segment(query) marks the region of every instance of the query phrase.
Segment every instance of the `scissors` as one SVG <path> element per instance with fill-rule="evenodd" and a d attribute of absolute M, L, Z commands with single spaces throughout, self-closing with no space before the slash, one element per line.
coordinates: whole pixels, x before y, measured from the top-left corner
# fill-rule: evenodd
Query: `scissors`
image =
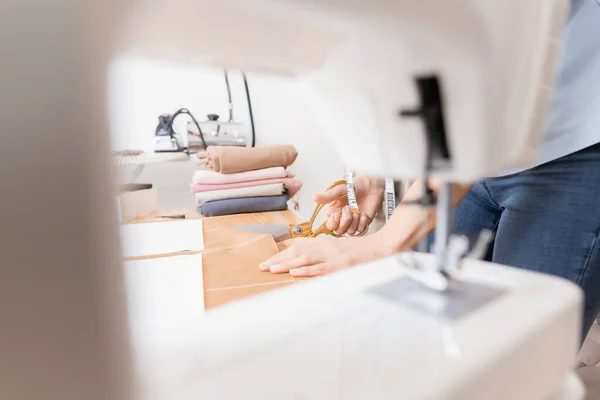
<path fill-rule="evenodd" d="M 309 221 L 304 222 L 297 224 L 283 225 L 260 225 L 238 226 L 230 228 L 235 230 L 272 235 L 277 243 L 284 240 L 303 237 L 307 238 L 314 237 L 324 234 L 336 237 L 349 236 L 362 236 L 367 232 L 356 233 L 352 235 L 340 235 L 326 227 L 327 220 L 322 223 L 319 227 L 313 230 L 313 225 L 317 217 L 324 206 L 323 204 L 317 204 Z M 328 190 L 338 186 L 347 184 L 345 180 L 339 180 L 330 185 L 327 189 Z M 345 192 L 343 195 L 339 196 L 336 200 L 348 205 L 348 196 Z"/>

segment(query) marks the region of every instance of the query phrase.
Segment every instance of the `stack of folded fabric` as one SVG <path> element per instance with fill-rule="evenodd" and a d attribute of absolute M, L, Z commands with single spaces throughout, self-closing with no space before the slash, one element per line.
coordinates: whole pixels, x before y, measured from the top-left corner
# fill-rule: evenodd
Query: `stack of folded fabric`
<path fill-rule="evenodd" d="M 294 162 L 297 156 L 296 150 L 291 146 L 275 146 L 260 148 L 216 147 L 209 147 L 207 151 L 198 153 L 198 157 L 203 160 L 208 170 L 195 171 L 190 189 L 195 196 L 198 211 L 205 216 L 214 216 L 255 212 L 277 211 L 287 209 L 287 201 L 301 189 L 302 182 L 285 169 Z"/>

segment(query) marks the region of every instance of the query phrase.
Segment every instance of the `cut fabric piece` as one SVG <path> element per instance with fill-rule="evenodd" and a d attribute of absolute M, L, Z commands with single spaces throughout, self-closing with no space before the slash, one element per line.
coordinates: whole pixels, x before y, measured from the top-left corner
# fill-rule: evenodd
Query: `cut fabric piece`
<path fill-rule="evenodd" d="M 275 183 L 277 184 L 272 184 L 248 187 L 237 188 L 204 192 L 195 193 L 196 205 L 200 206 L 205 203 L 210 201 L 239 198 L 246 198 L 266 196 L 277 196 L 285 193 L 285 187 L 283 183 Z"/>
<path fill-rule="evenodd" d="M 255 241 L 265 236 L 269 237 L 269 235 L 259 234 L 256 233 L 230 229 L 224 228 L 226 229 L 220 229 L 214 230 L 205 235 L 205 248 L 204 252 L 218 250 L 230 250 Z M 248 216 L 253 214 L 244 214 Z"/>
<path fill-rule="evenodd" d="M 243 172 L 231 174 L 222 174 L 218 172 L 207 170 L 200 170 L 195 172 L 192 179 L 193 183 L 204 184 L 225 184 L 270 179 L 277 179 L 289 177 L 294 177 L 290 174 L 282 167 L 273 167 L 259 170 Z"/>
<path fill-rule="evenodd" d="M 257 170 L 272 167 L 289 167 L 296 159 L 298 154 L 294 146 L 288 145 L 278 145 L 258 148 L 229 146 L 210 146 L 206 151 L 197 153 L 198 158 L 204 159 L 206 167 L 214 171 L 226 174 L 236 173 L 246 171 Z"/>
<path fill-rule="evenodd" d="M 204 300 L 206 308 L 212 308 L 233 301 L 285 286 L 292 283 L 296 280 L 288 274 L 273 274 L 261 271 L 257 265 L 276 254 L 278 249 L 271 236 L 259 236 L 250 242 L 245 243 L 227 251 L 218 251 L 203 253 L 204 287 Z"/>
<path fill-rule="evenodd" d="M 239 188 L 266 185 L 270 184 L 283 183 L 287 189 L 287 193 L 290 198 L 294 196 L 301 188 L 303 184 L 302 181 L 297 178 L 278 178 L 274 179 L 268 179 L 245 182 L 239 182 L 224 184 L 203 184 L 191 183 L 191 190 L 192 194 L 219 190 Z"/>
<path fill-rule="evenodd" d="M 212 201 L 205 203 L 197 208 L 197 211 L 204 216 L 216 216 L 236 214 L 275 211 L 287 210 L 288 194 L 277 196 L 271 196 L 229 199 Z"/>

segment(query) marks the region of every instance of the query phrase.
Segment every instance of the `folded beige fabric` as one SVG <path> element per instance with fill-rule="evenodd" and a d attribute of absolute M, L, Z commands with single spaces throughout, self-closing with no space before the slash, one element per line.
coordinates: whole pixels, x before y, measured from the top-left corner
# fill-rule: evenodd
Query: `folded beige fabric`
<path fill-rule="evenodd" d="M 200 206 L 207 202 L 211 201 L 228 199 L 253 197 L 274 196 L 282 195 L 285 191 L 285 187 L 283 183 L 277 183 L 273 184 L 269 184 L 257 186 L 227 189 L 195 193 L 196 205 Z"/>
<path fill-rule="evenodd" d="M 294 146 L 288 145 L 279 145 L 256 148 L 228 146 L 212 146 L 208 147 L 207 151 L 198 152 L 197 157 L 204 160 L 206 167 L 214 171 L 227 174 L 255 170 L 273 167 L 289 167 L 296 159 L 298 154 Z"/>

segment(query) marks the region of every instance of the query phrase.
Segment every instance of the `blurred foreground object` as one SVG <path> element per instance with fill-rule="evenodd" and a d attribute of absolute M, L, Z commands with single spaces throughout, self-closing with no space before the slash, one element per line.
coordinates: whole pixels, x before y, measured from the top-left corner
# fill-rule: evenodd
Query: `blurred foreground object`
<path fill-rule="evenodd" d="M 9 55 L 3 58 L 1 112 L 7 133 L 0 154 L 3 234 L 0 244 L 0 317 L 2 321 L 0 387 L 7 399 L 191 399 L 288 398 L 513 400 L 582 399 L 582 388 L 571 372 L 579 344 L 581 292 L 564 280 L 468 259 L 455 271 L 444 271 L 449 262 L 443 241 L 436 256 L 406 253 L 209 311 L 202 326 L 179 332 L 169 348 L 148 348 L 131 341 L 125 310 L 124 287 L 110 174 L 106 112 L 106 69 L 112 55 L 125 50 L 192 62 L 207 62 L 251 71 L 293 73 L 306 89 L 345 163 L 358 172 L 395 178 L 435 177 L 447 182 L 464 182 L 527 163 L 533 155 L 551 91 L 557 45 L 567 7 L 565 1 L 533 0 L 400 0 L 277 0 L 148 0 L 103 2 L 4 0 L 0 14 L 0 47 Z M 429 276 L 438 280 L 452 273 L 443 292 L 424 284 Z M 447 229 L 446 195 L 439 200 L 439 225 Z M 46 197 L 43 208 L 31 194 L 31 182 Z M 437 240 L 445 241 L 449 232 L 442 230 Z"/>

